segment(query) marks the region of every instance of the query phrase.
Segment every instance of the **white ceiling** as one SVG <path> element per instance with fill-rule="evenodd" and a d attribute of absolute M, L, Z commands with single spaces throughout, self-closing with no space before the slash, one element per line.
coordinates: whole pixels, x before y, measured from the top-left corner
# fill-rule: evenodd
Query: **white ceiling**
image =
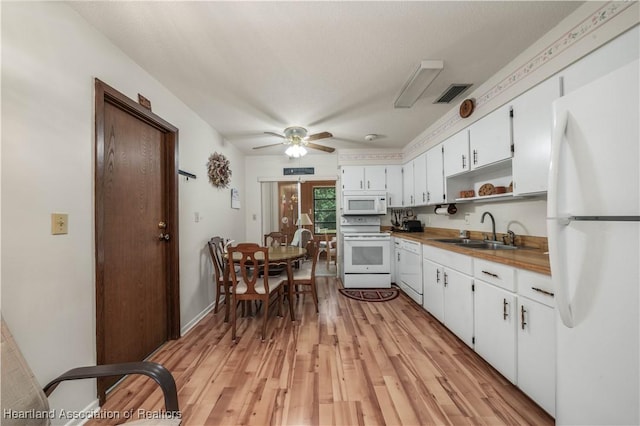
<path fill-rule="evenodd" d="M 280 142 L 277 137 L 265 135 L 265 131 L 281 133 L 289 125 L 305 126 L 311 134 L 329 130 L 335 137 L 316 142 L 336 148 L 402 148 L 440 117 L 463 100 L 464 94 L 448 105 L 433 105 L 433 101 L 452 83 L 473 83 L 472 91 L 579 6 L 583 2 L 539 1 L 489 1 L 265 2 L 70 2 L 74 9 L 236 146 L 251 156 L 282 153 L 284 146 L 258 150 L 252 147 Z M 394 109 L 393 102 L 421 60 L 444 60 L 445 67 L 425 94 L 410 109 Z M 378 139 L 366 143 L 364 136 L 371 133 L 381 135 Z"/>

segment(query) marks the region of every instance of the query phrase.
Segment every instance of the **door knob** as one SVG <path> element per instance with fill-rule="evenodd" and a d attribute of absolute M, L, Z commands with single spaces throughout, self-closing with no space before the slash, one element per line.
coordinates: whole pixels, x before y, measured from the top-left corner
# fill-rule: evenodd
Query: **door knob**
<path fill-rule="evenodd" d="M 164 222 L 162 221 L 158 223 L 158 228 L 161 229 L 165 229 L 167 228 L 167 224 Z"/>

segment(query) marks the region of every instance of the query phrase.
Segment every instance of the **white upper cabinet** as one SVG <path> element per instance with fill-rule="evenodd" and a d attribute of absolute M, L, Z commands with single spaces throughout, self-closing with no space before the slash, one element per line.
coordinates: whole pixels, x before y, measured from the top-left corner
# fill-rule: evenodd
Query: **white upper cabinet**
<path fill-rule="evenodd" d="M 386 167 L 387 171 L 386 183 L 387 185 L 387 203 L 388 207 L 402 207 L 402 198 L 403 194 L 402 179 L 402 165 L 391 165 Z"/>
<path fill-rule="evenodd" d="M 342 166 L 342 190 L 373 190 L 386 191 L 386 166 L 382 165 L 383 166 Z"/>
<path fill-rule="evenodd" d="M 471 170 L 475 169 L 510 158 L 511 156 L 511 128 L 510 105 L 505 105 L 482 118 L 469 127 L 469 143 L 471 154 Z"/>
<path fill-rule="evenodd" d="M 427 176 L 426 153 L 424 153 L 417 157 L 413 160 L 414 166 L 414 198 L 415 202 L 414 205 L 418 206 L 427 204 Z"/>
<path fill-rule="evenodd" d="M 403 165 L 402 169 L 403 191 L 403 201 L 402 205 L 406 207 L 415 205 L 414 188 L 414 165 L 413 160 Z"/>
<path fill-rule="evenodd" d="M 469 133 L 468 129 L 464 129 L 443 142 L 444 152 L 444 173 L 445 177 L 452 176 L 470 170 L 469 151 Z"/>
<path fill-rule="evenodd" d="M 512 163 L 513 169 L 513 189 L 514 195 L 525 195 L 546 192 L 550 157 L 551 136 L 553 121 L 552 102 L 560 96 L 560 78 L 552 77 L 521 95 L 511 103 L 513 110 L 513 138 L 514 150 Z"/>
<path fill-rule="evenodd" d="M 427 205 L 436 204 L 446 202 L 445 188 L 444 184 L 443 159 L 443 145 L 442 143 L 426 151 L 426 170 L 427 174 L 426 178 L 427 184 Z"/>

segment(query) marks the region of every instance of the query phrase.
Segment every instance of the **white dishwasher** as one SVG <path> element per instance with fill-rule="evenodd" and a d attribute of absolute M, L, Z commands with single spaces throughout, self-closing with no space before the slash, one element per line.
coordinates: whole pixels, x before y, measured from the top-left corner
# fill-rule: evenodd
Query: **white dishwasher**
<path fill-rule="evenodd" d="M 422 305 L 423 299 L 422 268 L 422 246 L 420 243 L 404 239 L 401 239 L 401 248 L 399 282 L 398 284 L 401 289 L 418 304 Z"/>

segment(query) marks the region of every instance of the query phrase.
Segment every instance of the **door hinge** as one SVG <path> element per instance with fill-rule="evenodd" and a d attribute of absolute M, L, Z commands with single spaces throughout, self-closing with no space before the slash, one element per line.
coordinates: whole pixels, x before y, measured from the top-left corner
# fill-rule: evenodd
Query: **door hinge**
<path fill-rule="evenodd" d="M 472 344 L 475 344 L 475 337 L 472 337 Z"/>
<path fill-rule="evenodd" d="M 442 154 L 444 154 L 444 146 L 442 146 L 441 149 Z"/>
<path fill-rule="evenodd" d="M 515 145 L 513 144 L 511 144 L 511 154 L 513 155 L 515 151 Z"/>
<path fill-rule="evenodd" d="M 510 108 L 509 115 L 512 119 L 514 116 L 513 108 Z"/>
<path fill-rule="evenodd" d="M 475 292 L 475 284 L 472 284 L 472 292 Z"/>

